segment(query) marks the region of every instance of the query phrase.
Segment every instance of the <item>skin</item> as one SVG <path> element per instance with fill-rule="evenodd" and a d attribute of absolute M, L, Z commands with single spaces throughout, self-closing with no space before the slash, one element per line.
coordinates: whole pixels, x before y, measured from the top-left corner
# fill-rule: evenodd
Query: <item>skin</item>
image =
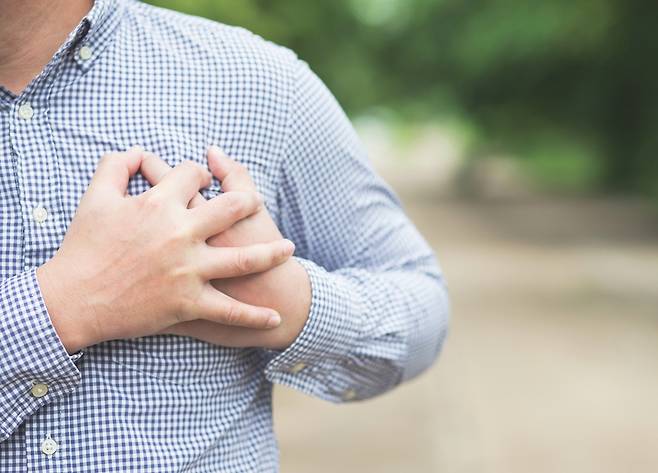
<path fill-rule="evenodd" d="M 38 75 L 70 33 L 93 6 L 93 0 L 2 0 L 0 11 L 0 85 L 17 95 L 25 88 L 34 77 Z"/>
<path fill-rule="evenodd" d="M 216 324 L 203 319 L 179 324 L 166 330 L 167 333 L 193 337 L 214 344 L 236 347 L 263 347 L 273 349 L 283 349 L 289 346 L 299 335 L 307 321 L 311 302 L 311 285 L 306 270 L 294 259 L 290 259 L 279 266 L 265 272 L 240 278 L 217 280 L 212 282 L 217 289 L 242 301 L 252 304 L 273 307 L 283 316 L 281 325 L 273 330 L 262 331 Z M 209 240 L 209 244 L 215 246 L 234 246 L 269 242 L 281 239 L 282 235 L 266 209 L 262 207 L 258 212 L 234 225 L 229 231 L 217 235 Z M 224 192 L 256 192 L 256 187 L 245 167 L 227 157 L 218 147 L 211 147 L 208 152 L 208 165 L 213 174 L 221 183 Z M 142 165 L 141 173 L 155 186 L 171 169 L 164 161 L 148 153 Z M 203 204 L 204 198 L 200 194 L 191 201 L 191 207 Z"/>
<path fill-rule="evenodd" d="M 188 205 L 200 189 L 210 184 L 210 173 L 194 162 L 184 162 L 166 175 L 158 185 L 136 197 L 127 195 L 128 179 L 138 171 L 143 158 L 143 151 L 134 149 L 124 153 L 116 153 L 103 157 L 60 247 L 53 258 L 36 270 L 45 302 L 54 325 L 67 348 L 72 351 L 107 340 L 145 336 L 161 332 L 176 324 L 201 318 L 215 322 L 269 330 L 280 324 L 280 316 L 272 309 L 244 304 L 217 290 L 209 281 L 217 279 L 232 278 L 265 271 L 282 263 L 289 258 L 294 250 L 292 243 L 281 239 L 270 243 L 236 247 L 213 247 L 208 244 L 208 239 L 230 228 L 237 222 L 255 213 L 263 204 L 255 192 L 226 193 L 191 209 Z"/>
<path fill-rule="evenodd" d="M 264 207 L 246 170 L 216 150 L 209 151 L 209 167 L 223 185 L 224 194 L 206 203 L 197 191 L 210 183 L 210 173 L 197 165 L 188 161 L 171 170 L 162 160 L 139 149 L 103 156 L 58 252 L 53 258 L 37 269 L 37 278 L 54 327 L 69 353 L 106 340 L 166 333 L 194 337 L 211 343 L 240 347 L 286 348 L 297 337 L 307 320 L 311 296 L 310 282 L 304 268 L 290 257 L 295 249 L 292 243 L 283 239 Z M 17 96 L 43 68 L 93 4 L 86 0 L 5 0 L 0 11 L 0 83 Z M 155 186 L 140 196 L 132 197 L 126 194 L 128 179 L 141 171 Z"/>

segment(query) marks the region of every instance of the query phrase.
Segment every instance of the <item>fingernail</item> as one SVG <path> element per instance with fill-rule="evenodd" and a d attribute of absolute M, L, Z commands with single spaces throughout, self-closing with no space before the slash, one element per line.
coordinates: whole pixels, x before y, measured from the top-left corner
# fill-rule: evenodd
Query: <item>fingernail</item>
<path fill-rule="evenodd" d="M 284 242 L 284 246 L 286 253 L 290 253 L 290 254 L 294 253 L 295 248 L 295 244 L 291 241 L 287 239 L 284 239 L 283 242 Z"/>
<path fill-rule="evenodd" d="M 257 199 L 259 203 L 259 204 L 263 205 L 265 201 L 264 195 L 259 192 L 257 192 L 256 195 Z"/>
<path fill-rule="evenodd" d="M 267 324 L 267 328 L 274 328 L 278 327 L 281 323 L 281 317 L 277 314 L 271 314 L 269 318 Z"/>
<path fill-rule="evenodd" d="M 126 151 L 131 152 L 129 151 L 143 152 L 144 150 L 144 148 L 142 146 L 138 145 L 133 145 Z"/>

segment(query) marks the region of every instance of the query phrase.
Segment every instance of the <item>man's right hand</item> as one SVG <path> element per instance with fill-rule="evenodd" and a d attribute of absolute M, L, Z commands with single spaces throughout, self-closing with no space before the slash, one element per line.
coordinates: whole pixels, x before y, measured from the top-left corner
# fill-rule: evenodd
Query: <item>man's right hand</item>
<path fill-rule="evenodd" d="M 169 173 L 158 185 L 135 197 L 126 195 L 128 181 L 139 169 L 144 154 L 138 148 L 112 154 L 103 157 L 87 191 L 84 195 L 60 248 L 54 257 L 36 271 L 43 296 L 54 326 L 69 353 L 106 340 L 130 338 L 154 334 L 180 322 L 202 319 L 232 325 L 263 329 L 275 328 L 280 322 L 280 315 L 272 309 L 244 304 L 216 290 L 208 281 L 217 279 L 232 278 L 265 271 L 286 261 L 294 252 L 294 245 L 287 240 L 241 247 L 211 247 L 206 240 L 256 212 L 263 203 L 258 194 L 249 192 L 227 192 L 190 210 L 187 205 L 200 189 L 210 184 L 211 174 L 199 165 L 189 162 L 182 163 Z"/>

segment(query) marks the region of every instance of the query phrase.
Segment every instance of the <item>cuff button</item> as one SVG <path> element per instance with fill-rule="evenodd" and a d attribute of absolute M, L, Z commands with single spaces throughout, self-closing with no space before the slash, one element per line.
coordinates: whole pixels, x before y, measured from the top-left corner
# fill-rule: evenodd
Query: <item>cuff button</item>
<path fill-rule="evenodd" d="M 35 382 L 33 382 L 31 388 L 31 392 L 32 396 L 36 398 L 40 398 L 46 395 L 48 391 L 48 387 L 46 384 Z"/>
<path fill-rule="evenodd" d="M 305 362 L 300 362 L 289 368 L 289 373 L 293 374 L 297 374 L 304 370 L 307 366 Z"/>
<path fill-rule="evenodd" d="M 355 400 L 357 398 L 357 394 L 355 390 L 353 389 L 348 389 L 343 393 L 342 397 L 343 401 L 347 401 L 346 402 Z"/>

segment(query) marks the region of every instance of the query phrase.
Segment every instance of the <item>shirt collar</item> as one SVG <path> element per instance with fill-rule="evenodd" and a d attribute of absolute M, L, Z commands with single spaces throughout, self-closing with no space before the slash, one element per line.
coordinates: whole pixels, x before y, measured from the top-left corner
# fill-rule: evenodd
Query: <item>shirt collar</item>
<path fill-rule="evenodd" d="M 81 74 L 86 72 L 101 55 L 104 50 L 112 41 L 114 33 L 122 18 L 126 0 L 95 0 L 94 4 L 89 12 L 69 35 L 64 43 L 54 55 L 39 76 L 34 79 L 20 95 L 21 101 L 29 101 L 34 104 L 47 100 L 48 91 L 52 86 L 62 67 L 66 68 L 66 62 L 71 66 L 70 59 L 74 63 L 73 67 L 77 67 Z M 14 102 L 14 95 L 0 87 L 0 109 Z"/>
<path fill-rule="evenodd" d="M 112 40 L 113 34 L 121 19 L 123 10 L 123 2 L 119 0 L 95 0 L 93 7 L 70 36 L 64 49 L 71 54 L 76 64 L 83 70 L 88 70 Z"/>
<path fill-rule="evenodd" d="M 57 51 L 38 77 L 33 80 L 21 94 L 22 98 L 34 101 L 43 98 L 43 90 L 51 84 L 61 69 L 71 59 L 83 73 L 90 68 L 101 55 L 103 51 L 112 41 L 114 33 L 123 15 L 124 5 L 125 0 L 95 0 L 94 4 L 88 13 L 68 36 L 65 42 Z M 0 104 L 13 101 L 13 95 L 4 89 L 0 87 Z"/>

